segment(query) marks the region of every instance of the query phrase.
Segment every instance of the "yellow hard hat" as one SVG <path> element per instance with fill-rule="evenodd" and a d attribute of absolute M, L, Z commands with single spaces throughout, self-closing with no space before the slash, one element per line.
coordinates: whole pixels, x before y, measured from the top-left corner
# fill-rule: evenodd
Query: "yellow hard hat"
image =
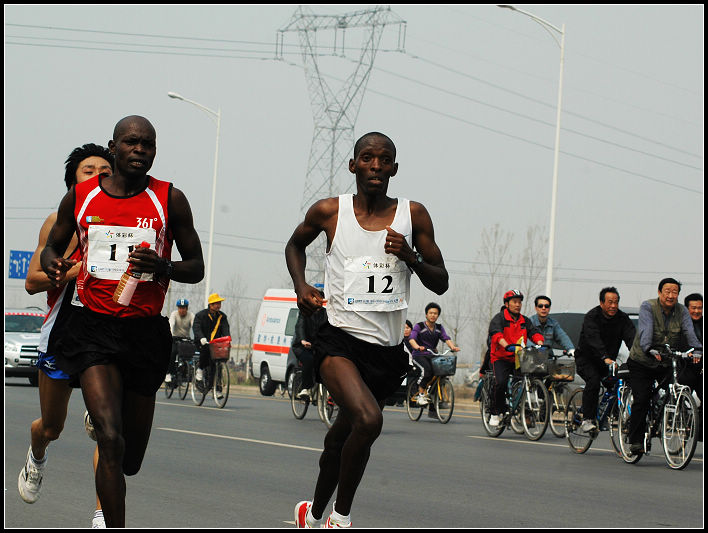
<path fill-rule="evenodd" d="M 226 300 L 225 299 L 219 296 L 218 293 L 214 293 L 209 296 L 208 300 L 208 304 L 211 304 L 219 302 Z"/>

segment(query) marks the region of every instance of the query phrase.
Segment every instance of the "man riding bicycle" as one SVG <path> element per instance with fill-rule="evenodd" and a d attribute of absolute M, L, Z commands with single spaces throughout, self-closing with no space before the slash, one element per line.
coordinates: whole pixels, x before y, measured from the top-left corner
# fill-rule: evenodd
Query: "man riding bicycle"
<path fill-rule="evenodd" d="M 630 373 L 629 380 L 633 398 L 628 439 L 631 454 L 643 453 L 644 449 L 643 441 L 646 428 L 646 416 L 653 384 L 655 379 L 661 384 L 669 375 L 672 369 L 670 360 L 663 359 L 655 347 L 667 344 L 672 347 L 679 346 L 684 335 L 690 347 L 694 349 L 694 357 L 702 352 L 702 344 L 696 337 L 690 315 L 684 306 L 677 302 L 681 284 L 673 278 L 663 278 L 658 287 L 658 298 L 642 302 L 639 313 L 639 326 L 631 349 L 628 364 Z M 697 363 L 700 357 L 696 357 L 691 365 Z M 683 382 L 681 373 L 678 382 Z"/>
<path fill-rule="evenodd" d="M 195 341 L 199 344 L 201 353 L 198 366 L 196 370 L 196 380 L 198 385 L 203 385 L 203 370 L 207 368 L 211 365 L 211 357 L 209 349 L 209 342 L 216 338 L 224 337 L 230 335 L 230 330 L 227 317 L 221 310 L 221 302 L 225 300 L 216 293 L 212 293 L 208 299 L 208 308 L 198 312 L 194 318 L 193 325 L 193 329 Z"/>
<path fill-rule="evenodd" d="M 503 414 L 505 403 L 505 393 L 509 376 L 513 373 L 515 366 L 515 348 L 509 345 L 526 344 L 529 339 L 538 345 L 543 345 L 544 337 L 528 318 L 520 313 L 524 296 L 519 290 L 509 290 L 503 296 L 504 306 L 499 313 L 492 318 L 489 328 L 490 352 L 490 357 L 495 379 L 494 393 L 492 401 L 490 422 L 490 426 L 499 426 L 501 419 L 499 415 Z"/>
<path fill-rule="evenodd" d="M 549 316 L 551 307 L 551 300 L 548 296 L 540 295 L 535 298 L 534 302 L 536 314 L 530 317 L 530 320 L 533 324 L 541 333 L 544 337 L 545 343 L 547 345 L 557 344 L 571 356 L 575 354 L 575 348 L 570 338 L 557 321 Z"/>
<path fill-rule="evenodd" d="M 461 350 L 455 345 L 441 324 L 436 323 L 442 310 L 437 303 L 431 302 L 425 308 L 426 320 L 413 326 L 409 339 L 409 343 L 412 349 L 412 356 L 413 364 L 419 368 L 420 374 L 418 381 L 419 394 L 416 398 L 417 405 L 422 406 L 431 402 L 426 393 L 426 388 L 433 376 L 432 359 L 437 351 L 437 346 L 440 340 L 444 341 L 454 353 Z"/>
<path fill-rule="evenodd" d="M 189 339 L 191 335 L 194 318 L 194 314 L 188 311 L 189 301 L 185 299 L 178 299 L 176 303 L 177 310 L 172 312 L 169 318 L 169 322 L 172 336 L 172 350 L 170 363 L 168 367 L 168 371 L 165 377 L 165 383 L 169 385 L 172 381 L 172 375 L 176 368 L 176 361 L 178 349 L 178 344 L 181 339 Z"/>

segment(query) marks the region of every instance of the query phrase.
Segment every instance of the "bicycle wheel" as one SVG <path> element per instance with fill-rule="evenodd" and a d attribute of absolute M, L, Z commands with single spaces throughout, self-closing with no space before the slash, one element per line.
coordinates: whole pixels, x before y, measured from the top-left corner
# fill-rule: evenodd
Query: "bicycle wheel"
<path fill-rule="evenodd" d="M 168 383 L 169 382 L 164 382 L 164 389 L 165 397 L 169 399 L 172 395 L 174 390 L 174 384 L 175 376 L 172 376 L 172 381 Z"/>
<path fill-rule="evenodd" d="M 435 390 L 434 405 L 438 420 L 444 424 L 450 421 L 454 408 L 454 389 L 451 382 L 446 377 L 441 377 L 439 380 Z"/>
<path fill-rule="evenodd" d="M 510 427 L 515 433 L 520 435 L 524 433 L 524 429 L 521 417 L 521 402 L 519 402 L 514 412 L 510 415 L 509 422 Z M 511 396 L 512 400 L 509 401 L 513 406 L 513 400 L 520 396 L 522 385 L 523 385 L 522 381 L 515 381 L 512 383 Z"/>
<path fill-rule="evenodd" d="M 564 414 L 566 436 L 570 447 L 575 453 L 581 454 L 586 452 L 591 446 L 593 439 L 587 432 L 582 432 L 580 429 L 583 419 L 582 408 L 582 398 L 584 389 L 580 388 L 574 392 L 568 401 Z"/>
<path fill-rule="evenodd" d="M 630 451 L 630 443 L 628 442 L 629 426 L 631 414 L 632 395 L 630 387 L 626 385 L 620 393 L 621 402 L 618 411 L 617 427 L 620 456 L 626 463 L 633 464 L 639 461 L 644 453 L 632 454 Z"/>
<path fill-rule="evenodd" d="M 682 389 L 677 398 L 675 403 L 669 401 L 664 407 L 662 421 L 662 443 L 667 464 L 671 469 L 679 470 L 685 468 L 690 462 L 694 454 L 697 442 L 698 428 L 699 421 L 697 405 L 688 389 Z"/>
<path fill-rule="evenodd" d="M 549 420 L 549 403 L 548 392 L 545 386 L 541 380 L 535 378 L 529 381 L 528 391 L 524 391 L 524 395 L 521 411 L 521 416 L 525 434 L 529 440 L 535 441 L 540 439 L 544 434 L 548 426 Z"/>
<path fill-rule="evenodd" d="M 339 408 L 332 398 L 332 397 L 324 385 L 321 385 L 320 395 L 318 399 L 320 407 L 321 417 L 327 428 L 331 428 L 339 412 Z"/>
<path fill-rule="evenodd" d="M 611 444 L 616 454 L 621 457 L 620 443 L 619 434 L 620 436 L 618 424 L 620 415 L 617 400 L 618 399 L 614 398 L 609 408 L 609 411 L 607 417 L 607 423 L 609 428 Z"/>
<path fill-rule="evenodd" d="M 550 406 L 549 427 L 553 435 L 559 438 L 563 438 L 566 436 L 565 429 L 565 414 L 567 403 L 568 393 L 566 384 L 558 382 L 553 382 L 549 388 Z"/>
<path fill-rule="evenodd" d="M 191 376 L 189 370 L 189 365 L 183 361 L 181 361 L 178 366 L 176 374 L 177 376 L 177 387 L 178 393 L 180 400 L 184 400 L 186 396 L 189 386 Z"/>
<path fill-rule="evenodd" d="M 488 423 L 491 416 L 490 410 L 492 398 L 490 392 L 490 384 L 486 383 L 482 390 L 480 400 L 480 411 L 484 429 L 490 437 L 498 437 L 504 431 L 505 427 L 502 423 L 498 426 L 492 426 Z"/>
<path fill-rule="evenodd" d="M 418 385 L 416 381 L 412 380 L 408 385 L 406 391 L 406 400 L 407 412 L 410 420 L 415 421 L 419 420 L 422 415 L 424 408 L 423 406 L 418 406 L 416 399 L 418 392 Z"/>
<path fill-rule="evenodd" d="M 215 372 L 213 388 L 213 395 L 215 403 L 219 408 L 223 408 L 227 402 L 230 390 L 230 375 L 228 367 L 225 361 L 215 361 Z"/>
<path fill-rule="evenodd" d="M 291 398 L 291 409 L 296 419 L 300 420 L 305 417 L 309 404 L 309 398 L 300 398 L 299 394 L 302 389 L 302 374 L 301 370 L 296 370 L 293 374 L 293 384 L 292 388 L 293 392 Z"/>
<path fill-rule="evenodd" d="M 208 369 L 203 370 L 204 381 L 198 382 L 196 378 L 196 368 L 195 370 L 192 381 L 191 393 L 192 399 L 195 405 L 200 406 L 203 404 L 205 398 L 208 391 L 206 385 L 208 381 Z"/>

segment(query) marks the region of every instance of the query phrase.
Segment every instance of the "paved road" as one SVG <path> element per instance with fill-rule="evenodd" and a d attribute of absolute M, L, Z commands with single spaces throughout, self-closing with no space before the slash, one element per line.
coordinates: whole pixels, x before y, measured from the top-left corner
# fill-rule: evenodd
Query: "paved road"
<path fill-rule="evenodd" d="M 565 441 L 548 434 L 536 444 L 506 432 L 497 440 L 485 437 L 476 407 L 458 406 L 451 422 L 447 426 L 426 418 L 412 423 L 401 408 L 386 408 L 383 434 L 374 446 L 369 465 L 355 500 L 352 523 L 362 527 L 703 527 L 703 443 L 687 470 L 676 472 L 666 468 L 658 441 L 655 454 L 629 466 L 613 455 L 605 432 L 583 457 L 571 453 Z M 190 400 L 165 399 L 160 391 L 148 454 L 139 475 L 127 479 L 127 527 L 292 527 L 292 509 L 297 501 L 311 498 L 325 427 L 312 411 L 301 421 L 294 420 L 287 402 L 278 397 L 266 398 L 241 392 L 232 395 L 224 409 L 215 409 L 211 398 L 201 407 L 194 407 Z M 73 394 L 63 438 L 50 446 L 50 460 L 40 500 L 31 506 L 21 501 L 16 488 L 18 474 L 29 443 L 29 424 L 38 414 L 37 389 L 8 378 L 5 388 L 5 527 L 89 527 L 94 503 L 91 463 L 93 445 L 82 428 L 83 401 L 79 391 Z"/>

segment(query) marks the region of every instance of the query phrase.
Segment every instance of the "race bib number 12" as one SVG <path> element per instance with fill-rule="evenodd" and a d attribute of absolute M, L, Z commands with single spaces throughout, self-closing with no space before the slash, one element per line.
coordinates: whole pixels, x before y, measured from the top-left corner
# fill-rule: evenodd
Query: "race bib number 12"
<path fill-rule="evenodd" d="M 117 226 L 91 225 L 88 230 L 89 249 L 86 261 L 87 270 L 90 275 L 99 279 L 119 280 L 128 266 L 127 259 L 130 252 L 143 241 L 149 242 L 151 248 L 155 249 L 156 237 L 155 229 Z M 149 281 L 153 278 L 152 273 L 143 273 L 141 281 Z"/>
<path fill-rule="evenodd" d="M 357 311 L 396 311 L 408 308 L 406 296 L 409 282 L 408 269 L 405 263 L 392 255 L 383 256 L 351 257 L 346 259 L 345 264 L 344 287 L 344 303 L 346 308 Z"/>

